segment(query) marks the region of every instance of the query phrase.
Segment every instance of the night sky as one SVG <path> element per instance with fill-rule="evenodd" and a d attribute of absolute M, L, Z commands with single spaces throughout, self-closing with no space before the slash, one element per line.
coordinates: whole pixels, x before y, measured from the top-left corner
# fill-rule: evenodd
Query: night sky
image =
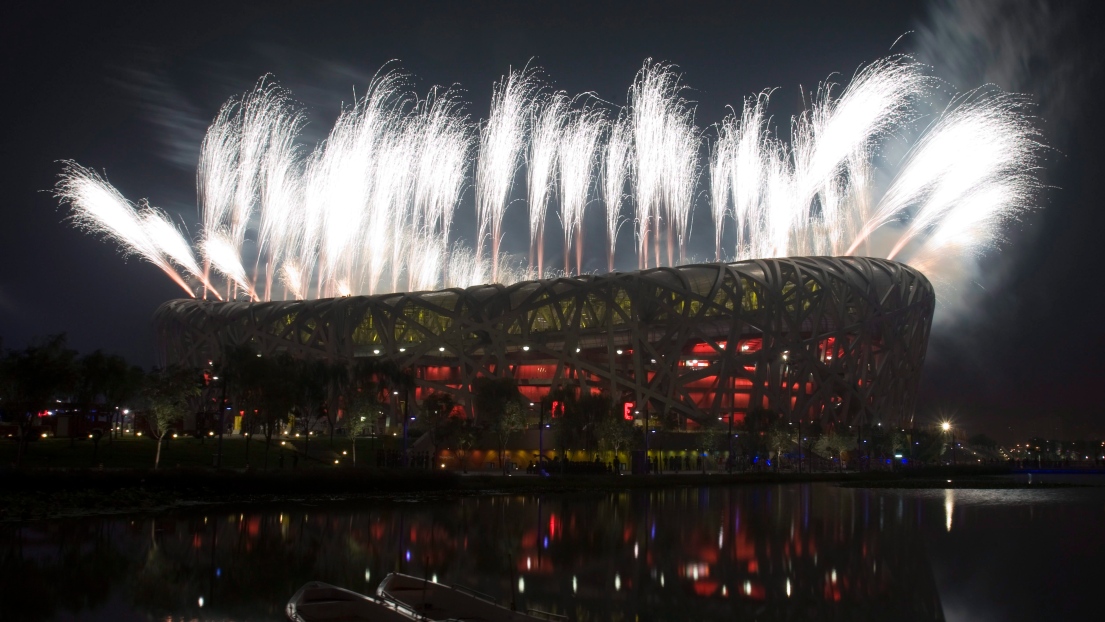
<path fill-rule="evenodd" d="M 770 108 L 784 137 L 803 95 L 828 77 L 844 83 L 861 65 L 898 52 L 913 54 L 950 84 L 966 90 L 988 82 L 1032 96 L 1046 141 L 1039 208 L 1004 229 L 1005 243 L 985 256 L 941 312 L 931 341 L 917 414 L 920 422 L 949 414 L 961 427 L 1013 443 L 1035 434 L 1065 438 L 1105 434 L 1102 402 L 1105 298 L 1097 277 L 1105 220 L 1101 115 L 1092 112 L 1101 75 L 1103 11 L 1091 2 L 845 2 L 841 3 L 561 2 L 465 2 L 443 3 L 242 2 L 34 3 L 0 9 L 4 130 L 0 135 L 4 219 L 0 229 L 0 334 L 5 348 L 24 347 L 33 337 L 66 331 L 73 346 L 85 352 L 100 348 L 148 366 L 156 359 L 150 318 L 159 304 L 181 293 L 157 268 L 133 258 L 124 261 L 114 246 L 72 228 L 50 193 L 64 158 L 101 171 L 130 200 L 145 199 L 196 224 L 195 165 L 204 130 L 224 100 L 248 90 L 262 74 L 271 73 L 309 109 L 308 145 L 323 139 L 343 103 L 349 104 L 382 65 L 395 58 L 423 93 L 434 84 L 463 86 L 471 116 L 485 117 L 494 81 L 533 58 L 550 83 L 573 94 L 588 91 L 622 106 L 635 73 L 647 57 L 679 64 L 701 128 L 721 120 L 728 106 L 768 87 L 778 87 Z M 712 227 L 705 198 L 698 200 L 694 217 L 698 257 L 712 258 Z M 471 240 L 474 231 L 473 196 L 469 189 L 456 219 L 458 234 Z M 518 203 L 506 217 L 506 230 L 524 232 L 525 207 Z"/>

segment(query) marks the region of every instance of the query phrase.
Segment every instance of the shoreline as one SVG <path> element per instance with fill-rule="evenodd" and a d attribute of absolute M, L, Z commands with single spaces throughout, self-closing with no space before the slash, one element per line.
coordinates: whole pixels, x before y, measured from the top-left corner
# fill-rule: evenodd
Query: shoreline
<path fill-rule="evenodd" d="M 1038 470 L 1020 471 L 1005 467 L 932 467 L 907 471 L 830 472 L 812 473 L 774 472 L 734 473 L 691 473 L 639 475 L 530 475 L 466 474 L 418 471 L 359 469 L 254 472 L 176 469 L 159 471 L 133 470 L 5 470 L 9 484 L 0 495 L 0 524 L 17 525 L 37 521 L 95 516 L 157 513 L 200 507 L 258 505 L 284 502 L 321 504 L 420 497 L 454 498 L 478 494 L 561 494 L 683 488 L 826 483 L 848 488 L 923 490 L 928 489 L 1034 489 L 1075 487 L 1079 484 L 1012 481 L 1001 476 L 1042 472 Z M 1099 469 L 1079 474 L 1103 474 Z M 1072 474 L 1068 469 L 1057 474 Z"/>

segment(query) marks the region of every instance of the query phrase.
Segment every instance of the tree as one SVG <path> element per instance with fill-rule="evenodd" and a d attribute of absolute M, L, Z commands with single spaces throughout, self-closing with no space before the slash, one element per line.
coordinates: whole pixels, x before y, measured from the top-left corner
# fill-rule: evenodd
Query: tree
<path fill-rule="evenodd" d="M 219 374 L 223 379 L 225 392 L 229 394 L 232 402 L 242 416 L 242 426 L 246 439 L 246 466 L 249 466 L 249 450 L 256 418 L 255 414 L 259 411 L 264 370 L 259 362 L 259 355 L 248 343 L 226 348 L 218 367 Z M 220 404 L 220 408 L 225 409 L 226 404 Z M 224 431 L 220 427 L 220 437 Z"/>
<path fill-rule="evenodd" d="M 839 462 L 839 469 L 843 471 L 843 451 L 852 450 L 856 447 L 856 437 L 850 433 L 845 433 L 840 430 L 840 425 L 832 429 L 829 433 L 822 436 L 818 439 L 815 449 L 819 453 L 827 454 L 831 457 L 836 458 Z"/>
<path fill-rule="evenodd" d="M 353 462 L 356 465 L 356 439 L 366 432 L 375 428 L 384 411 L 386 401 L 380 398 L 383 388 L 376 378 L 377 365 L 373 359 L 360 359 L 351 365 L 347 366 L 345 375 L 341 377 L 340 387 L 345 413 L 345 427 L 352 440 Z"/>
<path fill-rule="evenodd" d="M 700 432 L 697 436 L 700 456 L 702 457 L 701 464 L 701 470 L 705 474 L 706 466 L 706 458 L 710 452 L 717 450 L 720 442 L 726 436 L 727 432 L 717 421 L 708 417 L 702 424 L 702 428 Z"/>
<path fill-rule="evenodd" d="M 256 357 L 259 388 L 258 402 L 266 442 L 264 467 L 267 471 L 268 456 L 273 435 L 278 429 L 285 426 L 295 401 L 295 380 L 298 369 L 297 363 L 287 352 L 275 356 L 265 357 Z"/>
<path fill-rule="evenodd" d="M 479 431 L 470 419 L 458 419 L 454 421 L 454 427 L 452 431 L 452 437 L 455 441 L 457 449 L 457 455 L 460 461 L 463 473 L 467 473 L 467 459 L 469 450 L 474 446 L 479 435 Z"/>
<path fill-rule="evenodd" d="M 766 445 L 769 451 L 769 456 L 774 454 L 774 469 L 778 471 L 780 461 L 784 452 L 795 440 L 794 436 L 795 432 L 793 427 L 780 417 L 771 422 L 766 431 L 765 437 Z"/>
<path fill-rule="evenodd" d="M 38 413 L 45 411 L 59 399 L 66 396 L 73 388 L 77 379 L 76 352 L 66 347 L 66 334 L 59 334 L 45 338 L 20 351 L 9 351 L 0 361 L 0 405 L 4 419 L 15 422 L 20 433 L 15 465 L 18 469 L 25 453 L 34 420 Z"/>
<path fill-rule="evenodd" d="M 432 448 L 432 461 L 431 466 L 438 463 L 438 449 L 448 438 L 453 428 L 455 401 L 450 394 L 440 392 L 429 395 L 423 402 L 422 414 L 418 426 L 427 436 Z"/>
<path fill-rule="evenodd" d="M 107 406 L 112 407 L 112 439 L 116 436 L 115 429 L 121 409 L 126 406 L 131 399 L 135 398 L 140 391 L 145 377 L 145 372 L 141 367 L 134 365 L 128 365 L 123 357 L 111 355 L 107 360 L 107 375 L 104 387 L 104 395 Z M 199 410 L 197 401 L 195 410 Z"/>
<path fill-rule="evenodd" d="M 159 467 L 162 444 L 165 437 L 188 411 L 189 400 L 201 390 L 195 380 L 196 371 L 185 368 L 172 366 L 161 370 L 156 370 L 148 376 L 143 392 L 145 398 L 149 431 L 157 442 L 157 450 L 155 455 L 154 470 Z"/>
<path fill-rule="evenodd" d="M 622 450 L 630 445 L 634 437 L 633 423 L 625 419 L 621 414 L 610 411 L 607 415 L 599 420 L 595 428 L 595 435 L 601 448 L 614 452 L 615 462 L 619 461 L 618 455 Z"/>
<path fill-rule="evenodd" d="M 363 414 L 351 408 L 347 413 L 347 418 L 346 429 L 351 441 L 352 455 L 353 465 L 356 466 L 357 460 L 357 439 L 374 426 L 374 418 L 368 414 Z"/>
<path fill-rule="evenodd" d="M 95 409 L 105 414 L 109 432 L 109 441 L 115 437 L 116 420 L 120 407 L 140 389 L 144 372 L 138 366 L 129 366 L 123 358 L 117 355 L 106 355 L 100 349 L 81 357 L 77 360 L 74 396 L 76 402 L 84 414 L 88 415 Z M 97 450 L 103 431 L 97 428 L 91 434 Z M 70 438 L 75 438 L 76 434 L 72 433 Z"/>
<path fill-rule="evenodd" d="M 473 384 L 473 400 L 475 412 L 481 421 L 485 422 L 488 429 L 496 439 L 501 470 L 506 474 L 506 465 L 504 454 L 509 436 L 525 428 L 524 400 L 513 378 L 499 378 L 479 377 Z"/>
<path fill-rule="evenodd" d="M 802 424 L 802 430 L 800 450 L 801 454 L 800 458 L 806 460 L 810 471 L 812 473 L 814 463 L 813 458 L 817 444 L 822 436 L 822 427 L 819 421 L 815 420 L 811 422 L 806 422 Z"/>
<path fill-rule="evenodd" d="M 747 413 L 739 428 L 740 431 L 738 435 L 739 443 L 745 454 L 754 459 L 767 451 L 769 446 L 768 432 L 780 418 L 779 414 L 771 409 L 753 409 Z"/>
<path fill-rule="evenodd" d="M 982 433 L 980 433 L 970 437 L 968 440 L 968 444 L 973 447 L 991 450 L 996 449 L 998 444 L 995 440 Z"/>
<path fill-rule="evenodd" d="M 322 415 L 322 410 L 327 400 L 330 383 L 334 376 L 332 367 L 323 360 L 307 360 L 301 359 L 296 361 L 293 379 L 294 403 L 299 416 L 304 420 L 305 448 L 305 453 L 309 453 L 309 444 L 311 433 L 312 423 Z"/>
<path fill-rule="evenodd" d="M 585 450 L 589 452 L 597 441 L 596 428 L 599 422 L 608 419 L 613 415 L 610 396 L 606 394 L 583 393 L 577 401 L 575 423 L 579 427 L 577 441 L 583 445 Z"/>

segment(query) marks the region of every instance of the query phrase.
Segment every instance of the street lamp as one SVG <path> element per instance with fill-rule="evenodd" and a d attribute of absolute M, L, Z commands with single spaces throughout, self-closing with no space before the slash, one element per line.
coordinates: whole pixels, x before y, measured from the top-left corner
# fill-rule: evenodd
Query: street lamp
<path fill-rule="evenodd" d="M 949 436 L 952 450 L 953 466 L 956 465 L 956 451 L 955 444 L 954 435 L 951 434 L 952 427 L 949 421 L 945 421 L 941 423 L 941 428 L 943 432 Z"/>
<path fill-rule="evenodd" d="M 409 467 L 408 444 L 409 405 L 409 393 L 407 396 L 407 400 L 402 401 L 403 407 L 403 446 L 402 463 L 404 468 Z M 399 391 L 393 391 L 392 394 L 398 402 L 399 398 Z"/>
<path fill-rule="evenodd" d="M 542 400 L 541 404 L 538 408 L 539 414 L 539 451 L 537 467 L 537 473 L 542 476 L 545 472 L 544 467 L 543 434 L 545 428 L 543 420 L 544 406 L 544 400 Z M 550 409 L 551 407 L 551 399 L 550 401 Z"/>

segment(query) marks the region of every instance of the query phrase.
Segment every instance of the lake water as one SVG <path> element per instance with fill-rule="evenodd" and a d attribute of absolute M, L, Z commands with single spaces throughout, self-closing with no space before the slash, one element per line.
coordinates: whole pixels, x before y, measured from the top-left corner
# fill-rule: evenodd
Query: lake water
<path fill-rule="evenodd" d="M 494 495 L 313 504 L 303 503 L 180 511 L 167 515 L 61 520 L 0 529 L 0 620 L 163 620 L 283 620 L 283 604 L 301 584 L 315 579 L 360 591 L 372 591 L 388 572 L 399 571 L 472 588 L 516 604 L 564 614 L 574 620 L 997 620 L 1098 619 L 1105 545 L 1105 488 L 917 491 L 845 489 L 826 483 L 559 495 Z"/>

